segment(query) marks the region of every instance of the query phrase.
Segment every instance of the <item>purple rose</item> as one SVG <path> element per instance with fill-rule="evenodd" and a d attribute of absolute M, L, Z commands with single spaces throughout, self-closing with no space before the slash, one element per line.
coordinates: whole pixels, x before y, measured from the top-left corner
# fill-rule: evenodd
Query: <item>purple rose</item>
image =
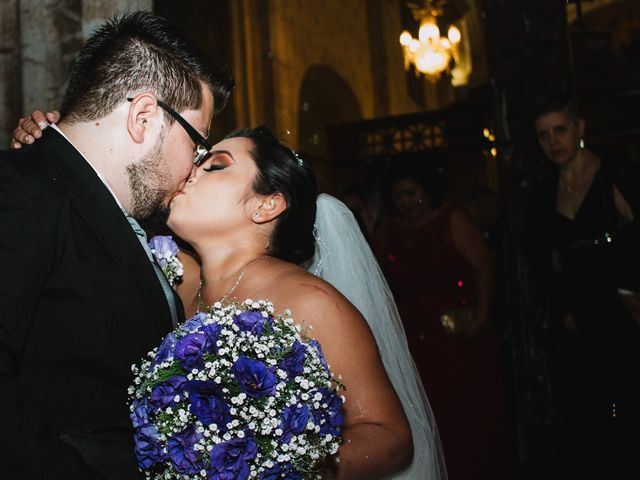
<path fill-rule="evenodd" d="M 184 475 L 195 474 L 199 472 L 203 467 L 201 455 L 194 450 L 194 445 L 202 438 L 196 431 L 195 426 L 190 426 L 182 432 L 171 437 L 168 442 L 168 454 L 175 471 Z"/>
<path fill-rule="evenodd" d="M 189 332 L 193 332 L 203 327 L 204 323 L 203 323 L 206 318 L 206 313 L 202 312 L 198 312 L 179 327 L 181 331 Z"/>
<path fill-rule="evenodd" d="M 205 425 L 210 425 L 215 423 L 222 432 L 227 430 L 226 424 L 230 421 L 229 408 L 218 385 L 214 382 L 209 380 L 203 381 L 194 380 L 187 383 L 186 389 L 189 394 L 190 411 L 194 415 Z"/>
<path fill-rule="evenodd" d="M 312 347 L 316 349 L 319 355 L 319 358 L 321 363 L 325 370 L 325 371 L 329 372 L 330 371 L 328 363 L 325 357 L 320 344 L 317 340 L 313 339 L 312 339 L 308 342 L 311 347 Z"/>
<path fill-rule="evenodd" d="M 296 340 L 292 347 L 282 358 L 279 364 L 280 368 L 287 372 L 289 376 L 298 376 L 303 370 L 304 361 L 306 357 L 306 353 L 307 347 Z"/>
<path fill-rule="evenodd" d="M 174 333 L 169 333 L 164 339 L 158 348 L 156 355 L 152 363 L 152 366 L 159 364 L 166 360 L 174 350 L 176 343 L 176 339 Z"/>
<path fill-rule="evenodd" d="M 285 478 L 288 480 L 303 480 L 303 476 L 302 473 L 294 471 L 292 466 L 289 462 L 281 464 L 282 463 L 277 463 L 270 468 L 264 470 L 264 471 L 260 477 L 263 480 L 276 480 L 281 478 Z"/>
<path fill-rule="evenodd" d="M 208 480 L 246 480 L 249 476 L 250 471 L 248 462 L 254 459 L 257 455 L 257 446 L 253 438 L 247 436 L 244 438 L 234 438 L 227 442 L 216 445 L 210 452 L 210 458 L 211 464 L 208 472 Z"/>
<path fill-rule="evenodd" d="M 241 355 L 230 369 L 243 392 L 253 397 L 270 396 L 275 394 L 277 378 L 273 372 L 261 361 L 252 359 Z"/>
<path fill-rule="evenodd" d="M 239 327 L 241 331 L 247 331 L 257 336 L 261 336 L 266 323 L 271 321 L 271 317 L 265 318 L 261 312 L 251 311 L 239 313 L 234 319 L 234 323 Z"/>
<path fill-rule="evenodd" d="M 217 343 L 219 335 L 222 330 L 222 326 L 218 324 L 212 324 L 202 327 L 202 333 L 206 335 L 205 350 L 208 353 L 217 353 L 218 351 Z"/>
<path fill-rule="evenodd" d="M 320 426 L 320 433 L 324 435 L 329 434 L 336 436 L 340 434 L 340 429 L 344 420 L 342 409 L 343 404 L 341 399 L 334 390 L 330 390 L 326 388 L 317 390 L 323 395 L 320 402 L 321 408 L 312 410 L 312 414 L 316 424 Z M 322 407 L 325 403 L 328 407 Z M 310 393 L 313 396 L 315 392 Z"/>
<path fill-rule="evenodd" d="M 142 469 L 149 469 L 156 463 L 164 460 L 164 454 L 158 440 L 159 435 L 155 426 L 148 424 L 136 430 L 134 435 L 135 447 L 135 453 L 138 465 Z"/>
<path fill-rule="evenodd" d="M 282 414 L 282 419 L 279 428 L 284 432 L 279 442 L 284 443 L 289 442 L 293 434 L 299 434 L 304 432 L 309 418 L 309 411 L 307 405 L 293 405 L 285 408 Z"/>
<path fill-rule="evenodd" d="M 203 354 L 207 352 L 210 347 L 207 341 L 207 336 L 203 333 L 191 333 L 178 340 L 175 349 L 175 357 L 183 368 L 188 371 L 190 371 L 194 368 L 202 368 L 204 364 Z"/>
<path fill-rule="evenodd" d="M 139 428 L 149 423 L 149 409 L 150 407 L 146 399 L 141 399 L 133 402 L 134 410 L 129 414 L 132 425 L 135 429 Z"/>
<path fill-rule="evenodd" d="M 218 349 L 216 343 L 223 326 L 216 324 L 205 325 L 204 322 L 208 314 L 201 312 L 199 312 L 184 323 L 180 328 L 182 331 L 190 333 L 200 333 L 205 335 L 206 339 L 202 348 L 202 353 L 217 353 Z"/>
<path fill-rule="evenodd" d="M 187 378 L 183 376 L 174 376 L 165 382 L 154 386 L 151 391 L 150 400 L 151 405 L 156 409 L 163 409 L 175 403 L 174 399 L 176 395 L 181 395 L 184 390 L 185 384 L 187 382 Z"/>

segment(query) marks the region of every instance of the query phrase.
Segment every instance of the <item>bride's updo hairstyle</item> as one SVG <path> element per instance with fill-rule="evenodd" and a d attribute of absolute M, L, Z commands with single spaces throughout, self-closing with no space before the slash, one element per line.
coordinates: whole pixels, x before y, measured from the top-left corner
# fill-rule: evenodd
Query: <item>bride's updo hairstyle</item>
<path fill-rule="evenodd" d="M 287 209 L 278 219 L 270 243 L 270 254 L 291 263 L 300 264 L 310 259 L 314 255 L 315 243 L 313 232 L 316 213 L 317 184 L 315 176 L 299 155 L 281 142 L 268 127 L 238 129 L 224 138 L 249 138 L 253 144 L 251 155 L 257 167 L 258 173 L 253 184 L 253 191 L 259 195 L 282 194 L 287 201 Z"/>

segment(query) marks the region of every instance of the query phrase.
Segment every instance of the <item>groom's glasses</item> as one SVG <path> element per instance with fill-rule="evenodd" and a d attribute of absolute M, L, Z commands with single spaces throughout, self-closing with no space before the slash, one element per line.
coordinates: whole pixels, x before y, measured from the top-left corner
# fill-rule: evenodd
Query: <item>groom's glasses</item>
<path fill-rule="evenodd" d="M 176 111 L 160 100 L 157 100 L 157 104 L 179 123 L 196 145 L 194 153 L 193 163 L 198 167 L 202 164 L 205 159 L 209 157 L 212 146 L 203 136 L 198 133 L 196 129 L 179 114 Z M 131 102 L 134 98 L 127 98 L 127 101 Z"/>

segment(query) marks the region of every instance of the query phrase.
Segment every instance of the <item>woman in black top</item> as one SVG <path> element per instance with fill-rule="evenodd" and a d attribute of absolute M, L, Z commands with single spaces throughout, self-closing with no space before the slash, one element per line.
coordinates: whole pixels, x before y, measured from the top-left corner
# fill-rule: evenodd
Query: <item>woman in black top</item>
<path fill-rule="evenodd" d="M 546 105 L 538 111 L 535 122 L 538 140 L 547 158 L 557 167 L 541 186 L 534 198 L 528 221 L 527 237 L 540 284 L 548 287 L 553 317 L 560 323 L 559 392 L 563 431 L 559 456 L 562 477 L 589 474 L 599 474 L 611 479 L 629 458 L 624 452 L 634 450 L 638 443 L 630 444 L 625 433 L 636 431 L 638 403 L 635 393 L 639 370 L 638 312 L 633 307 L 640 284 L 640 272 L 637 260 L 640 250 L 640 242 L 633 242 L 640 211 L 640 183 L 632 171 L 613 159 L 600 157 L 584 145 L 585 122 L 570 102 L 560 100 Z"/>

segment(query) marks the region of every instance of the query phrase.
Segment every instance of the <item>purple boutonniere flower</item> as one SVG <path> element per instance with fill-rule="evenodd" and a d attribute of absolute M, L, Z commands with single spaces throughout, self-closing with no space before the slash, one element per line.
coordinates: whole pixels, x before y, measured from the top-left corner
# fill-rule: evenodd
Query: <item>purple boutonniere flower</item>
<path fill-rule="evenodd" d="M 152 238 L 149 243 L 149 247 L 157 262 L 168 281 L 172 286 L 180 281 L 184 273 L 183 265 L 178 258 L 179 248 L 171 236 L 165 236 L 157 235 Z"/>

